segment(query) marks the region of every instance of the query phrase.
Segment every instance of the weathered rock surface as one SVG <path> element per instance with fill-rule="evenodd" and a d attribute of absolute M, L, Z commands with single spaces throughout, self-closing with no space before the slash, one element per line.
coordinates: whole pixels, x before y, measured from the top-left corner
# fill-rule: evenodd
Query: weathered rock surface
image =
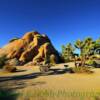
<path fill-rule="evenodd" d="M 21 38 L 17 40 L 15 40 L 7 44 L 7 45 L 0 49 L 0 55 L 6 55 L 8 59 L 15 59 L 15 58 L 19 60 L 19 61 L 23 63 L 27 63 L 31 61 L 33 61 L 34 64 L 41 63 L 41 62 L 46 63 L 58 63 L 60 58 L 58 52 L 56 51 L 48 37 L 45 35 L 41 35 L 40 33 L 36 32 L 29 32 L 27 33 Z"/>

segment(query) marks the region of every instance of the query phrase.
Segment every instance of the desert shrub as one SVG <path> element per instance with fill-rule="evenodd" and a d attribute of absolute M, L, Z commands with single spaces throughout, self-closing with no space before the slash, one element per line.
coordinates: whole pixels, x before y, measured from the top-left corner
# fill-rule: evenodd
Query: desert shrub
<path fill-rule="evenodd" d="M 17 95 L 19 94 L 13 92 L 11 89 L 9 92 L 9 89 L 4 89 L 0 88 L 0 100 L 16 100 L 17 99 Z"/>
<path fill-rule="evenodd" d="M 88 65 L 92 65 L 90 66 L 97 68 L 95 67 L 100 68 L 100 60 L 99 62 L 96 60 L 90 60 L 86 61 L 87 66 Z"/>
<path fill-rule="evenodd" d="M 40 68 L 41 73 L 44 73 L 49 71 L 49 65 L 47 66 L 41 65 Z"/>
<path fill-rule="evenodd" d="M 89 74 L 94 72 L 92 71 L 91 70 L 89 67 L 73 67 L 72 70 L 74 73 L 88 73 Z"/>
<path fill-rule="evenodd" d="M 19 60 L 15 58 L 14 59 L 10 59 L 6 61 L 6 64 L 13 65 L 11 66 L 16 66 L 20 64 Z"/>
<path fill-rule="evenodd" d="M 50 57 L 50 63 L 52 64 L 56 64 L 57 60 L 56 56 L 52 54 Z"/>
<path fill-rule="evenodd" d="M 86 63 L 88 65 L 93 65 L 94 63 L 94 61 L 92 60 L 87 60 Z"/>
<path fill-rule="evenodd" d="M 39 34 L 35 35 L 39 38 L 43 37 Z"/>
<path fill-rule="evenodd" d="M 64 59 L 64 61 L 65 63 L 70 62 L 72 61 L 68 58 Z"/>
<path fill-rule="evenodd" d="M 7 65 L 3 67 L 4 71 L 11 72 L 16 72 L 17 68 L 13 66 L 9 65 Z"/>
<path fill-rule="evenodd" d="M 4 66 L 7 59 L 5 55 L 4 55 L 0 57 L 0 68 L 4 68 L 2 67 Z"/>
<path fill-rule="evenodd" d="M 14 38 L 9 41 L 10 42 L 12 42 L 19 39 L 20 38 Z"/>

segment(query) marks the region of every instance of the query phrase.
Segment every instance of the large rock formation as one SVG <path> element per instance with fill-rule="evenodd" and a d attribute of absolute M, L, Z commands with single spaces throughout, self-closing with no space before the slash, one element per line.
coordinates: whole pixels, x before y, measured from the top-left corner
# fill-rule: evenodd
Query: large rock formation
<path fill-rule="evenodd" d="M 60 58 L 58 52 L 56 51 L 48 37 L 46 35 L 42 35 L 37 32 L 29 32 L 25 34 L 22 38 L 18 39 L 12 40 L 5 46 L 1 49 L 0 50 L 0 56 L 3 55 L 7 55 L 5 56 L 9 59 L 13 59 L 16 58 L 22 63 L 26 63 L 32 61 L 33 61 L 34 64 L 41 63 L 39 62 L 44 63 L 58 63 Z"/>

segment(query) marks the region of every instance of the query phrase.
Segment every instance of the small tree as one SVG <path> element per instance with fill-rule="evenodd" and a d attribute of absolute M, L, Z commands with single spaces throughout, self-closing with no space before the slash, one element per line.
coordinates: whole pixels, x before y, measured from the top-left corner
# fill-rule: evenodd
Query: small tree
<path fill-rule="evenodd" d="M 93 54 L 94 49 L 95 41 L 91 40 L 93 39 L 89 37 L 87 38 L 83 41 L 84 43 L 84 55 L 87 56 L 91 56 L 89 55 Z"/>
<path fill-rule="evenodd" d="M 85 66 L 86 57 L 88 57 L 93 53 L 95 44 L 96 43 L 92 40 L 93 39 L 89 37 L 84 40 L 82 42 L 81 40 L 77 40 L 75 43 L 75 47 L 79 49 L 80 49 L 81 62 L 81 66 Z"/>
<path fill-rule="evenodd" d="M 71 43 L 67 44 L 66 46 L 62 45 L 62 55 L 65 61 L 67 61 L 71 60 L 71 59 L 73 56 L 75 48 L 73 47 Z"/>
<path fill-rule="evenodd" d="M 74 45 L 74 46 L 80 50 L 80 55 L 84 55 L 83 54 L 84 42 L 79 39 L 79 40 L 76 41 Z"/>

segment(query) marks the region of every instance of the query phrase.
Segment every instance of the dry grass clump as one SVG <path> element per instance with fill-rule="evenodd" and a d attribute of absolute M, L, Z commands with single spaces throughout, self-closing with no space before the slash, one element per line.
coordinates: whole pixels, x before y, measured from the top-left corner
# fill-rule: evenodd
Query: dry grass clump
<path fill-rule="evenodd" d="M 3 67 L 4 71 L 11 72 L 16 72 L 17 68 L 13 66 L 7 65 Z"/>
<path fill-rule="evenodd" d="M 95 92 L 91 91 L 90 92 L 86 91 L 81 91 L 79 92 L 80 91 L 71 90 L 67 91 L 69 90 L 62 90 L 64 89 L 61 90 L 57 89 L 59 90 L 49 89 L 44 89 L 38 88 L 36 89 L 35 87 L 34 91 L 32 88 L 27 88 L 21 91 L 24 91 L 19 95 L 18 100 L 100 100 L 98 96 L 99 96 L 99 92 Z"/>
<path fill-rule="evenodd" d="M 94 72 L 93 71 L 92 72 L 90 68 L 85 66 L 86 67 L 80 67 L 82 66 L 78 67 L 73 67 L 72 69 L 73 73 L 86 73 L 90 74 Z"/>

